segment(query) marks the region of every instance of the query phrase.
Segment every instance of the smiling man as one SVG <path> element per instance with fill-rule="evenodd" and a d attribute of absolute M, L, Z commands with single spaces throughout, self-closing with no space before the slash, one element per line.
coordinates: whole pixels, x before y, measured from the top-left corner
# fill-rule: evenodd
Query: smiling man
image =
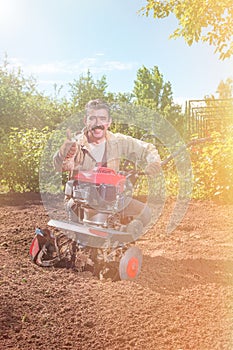
<path fill-rule="evenodd" d="M 86 105 L 85 110 L 84 122 L 85 126 L 81 133 L 77 133 L 72 141 L 69 136 L 54 157 L 54 165 L 57 171 L 69 171 L 71 179 L 76 171 L 93 169 L 96 165 L 101 166 L 107 166 L 119 172 L 120 160 L 123 158 L 131 160 L 132 155 L 138 160 L 146 164 L 145 170 L 147 174 L 152 176 L 157 174 L 161 169 L 160 165 L 161 159 L 155 146 L 149 143 L 118 133 L 113 133 L 108 130 L 112 122 L 109 105 L 98 99 L 89 101 Z"/>
<path fill-rule="evenodd" d="M 108 130 L 112 122 L 109 105 L 98 99 L 89 101 L 86 105 L 85 110 L 84 122 L 85 126 L 81 133 L 77 133 L 72 141 L 69 136 L 54 157 L 54 165 L 56 170 L 61 171 L 69 171 L 71 179 L 80 171 L 93 169 L 98 166 L 111 168 L 117 172 L 120 168 L 121 159 L 135 160 L 145 164 L 145 172 L 150 176 L 156 176 L 161 170 L 160 161 L 160 157 L 156 148 L 153 144 L 147 143 L 129 136 L 118 133 L 113 133 Z M 149 207 L 135 199 L 131 199 L 130 203 L 124 210 L 124 215 L 129 216 L 136 217 L 142 222 L 143 226 L 147 225 L 150 221 L 151 215 Z M 68 202 L 71 199 L 67 198 Z"/>

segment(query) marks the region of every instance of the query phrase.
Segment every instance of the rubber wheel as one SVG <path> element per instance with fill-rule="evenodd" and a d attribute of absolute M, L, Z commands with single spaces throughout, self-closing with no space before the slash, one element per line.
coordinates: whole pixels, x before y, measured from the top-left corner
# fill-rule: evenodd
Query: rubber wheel
<path fill-rule="evenodd" d="M 121 280 L 133 280 L 138 277 L 140 273 L 142 264 L 142 255 L 141 250 L 137 247 L 133 246 L 135 247 L 130 247 L 124 254 L 120 260 L 119 265 L 119 275 Z"/>

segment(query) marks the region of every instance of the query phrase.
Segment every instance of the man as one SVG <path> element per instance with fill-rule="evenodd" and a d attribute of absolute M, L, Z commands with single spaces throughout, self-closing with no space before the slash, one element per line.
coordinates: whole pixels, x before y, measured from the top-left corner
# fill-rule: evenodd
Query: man
<path fill-rule="evenodd" d="M 153 145 L 119 133 L 114 134 L 107 129 L 111 126 L 112 120 L 110 114 L 110 108 L 106 103 L 98 99 L 89 101 L 86 105 L 85 110 L 84 122 L 85 126 L 81 133 L 77 134 L 74 140 L 70 140 L 69 134 L 59 151 L 54 155 L 54 165 L 57 171 L 70 171 L 70 179 L 80 170 L 90 170 L 97 166 L 106 166 L 119 172 L 120 162 L 122 158 L 130 160 L 133 154 L 137 160 L 146 164 L 145 171 L 149 176 L 156 176 L 161 170 L 161 161 L 157 149 Z M 150 222 L 151 216 L 149 207 L 135 199 L 131 199 L 130 203 L 127 206 L 122 212 L 122 217 L 131 217 L 141 221 L 144 227 Z M 69 207 L 72 207 L 72 202 L 70 202 Z"/>

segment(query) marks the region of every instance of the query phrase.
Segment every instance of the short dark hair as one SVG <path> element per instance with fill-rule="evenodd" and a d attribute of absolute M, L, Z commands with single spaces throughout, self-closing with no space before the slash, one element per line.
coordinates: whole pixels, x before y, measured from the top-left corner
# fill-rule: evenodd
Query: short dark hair
<path fill-rule="evenodd" d="M 85 112 L 87 116 L 88 110 L 93 109 L 99 110 L 97 109 L 103 109 L 107 110 L 109 118 L 110 116 L 110 108 L 108 104 L 100 99 L 93 99 L 95 100 L 90 100 L 85 106 Z"/>

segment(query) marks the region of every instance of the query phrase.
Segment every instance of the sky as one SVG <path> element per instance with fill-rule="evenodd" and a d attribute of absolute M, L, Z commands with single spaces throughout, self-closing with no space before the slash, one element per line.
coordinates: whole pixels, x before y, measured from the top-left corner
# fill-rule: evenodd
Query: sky
<path fill-rule="evenodd" d="M 189 99 L 202 99 L 206 96 L 212 94 L 217 97 L 216 90 L 221 80 L 225 81 L 229 77 L 233 78 L 233 58 L 221 61 L 214 52 L 214 48 L 207 44 L 197 43 L 190 47 L 186 44 L 182 38 L 173 40 L 168 37 L 177 28 L 177 20 L 171 16 L 162 20 L 156 20 L 138 14 L 138 10 L 145 5 L 146 0 L 0 0 L 0 63 L 2 64 L 6 55 L 10 67 L 21 67 L 24 77 L 34 76 L 37 82 L 39 90 L 50 96 L 54 93 L 54 85 L 63 86 L 61 93 L 69 98 L 69 84 L 89 70 L 95 80 L 100 79 L 105 74 L 109 92 L 132 92 L 138 69 L 145 65 L 149 70 L 157 65 L 165 81 L 171 81 L 174 101 L 180 104 Z"/>

